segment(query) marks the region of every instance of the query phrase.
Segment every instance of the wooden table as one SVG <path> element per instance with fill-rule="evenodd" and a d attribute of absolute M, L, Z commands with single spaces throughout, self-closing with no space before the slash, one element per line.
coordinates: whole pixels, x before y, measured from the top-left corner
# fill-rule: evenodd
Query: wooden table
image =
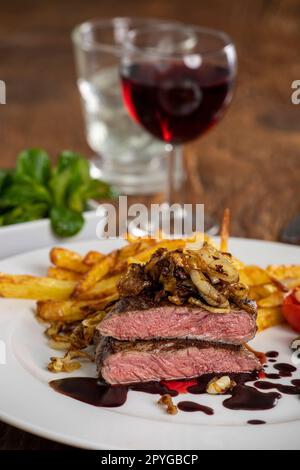
<path fill-rule="evenodd" d="M 70 32 L 74 25 L 92 17 L 141 16 L 173 19 L 226 30 L 236 42 L 239 59 L 239 78 L 235 99 L 225 118 L 214 130 L 186 148 L 186 158 L 196 200 L 205 203 L 210 212 L 219 216 L 225 206 L 231 207 L 233 216 L 232 235 L 272 239 L 277 239 L 281 229 L 300 209 L 300 107 L 291 103 L 291 83 L 300 77 L 299 49 L 300 39 L 300 5 L 298 0 L 206 0 L 154 0 L 150 1 L 124 0 L 88 0 L 58 1 L 14 0 L 1 6 L 0 25 L 0 78 L 7 83 L 7 105 L 0 105 L 0 139 L 1 145 L 0 166 L 7 167 L 13 165 L 18 151 L 24 147 L 42 146 L 54 155 L 62 149 L 69 148 L 90 154 L 85 138 L 78 94 L 76 87 Z M 4 424 L 0 424 L 0 449 L 57 449 L 61 446 L 17 430 Z M 197 176 L 201 177 L 205 193 L 204 197 Z"/>

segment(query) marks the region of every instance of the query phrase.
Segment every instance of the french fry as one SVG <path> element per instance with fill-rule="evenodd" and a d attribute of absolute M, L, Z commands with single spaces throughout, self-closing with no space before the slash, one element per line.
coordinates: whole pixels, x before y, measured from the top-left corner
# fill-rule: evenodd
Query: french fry
<path fill-rule="evenodd" d="M 300 282 L 300 265 L 269 265 L 266 269 L 266 270 L 270 275 L 275 277 L 278 279 L 299 279 Z"/>
<path fill-rule="evenodd" d="M 230 230 L 230 212 L 229 208 L 226 208 L 224 212 L 221 228 L 221 232 L 220 251 L 223 252 L 227 252 L 228 250 L 229 228 Z"/>
<path fill-rule="evenodd" d="M 130 257 L 135 255 L 141 251 L 142 251 L 148 248 L 148 245 L 143 244 L 140 240 L 136 242 L 132 243 L 125 246 L 118 250 L 117 255 L 117 259 L 120 260 L 126 260 Z"/>
<path fill-rule="evenodd" d="M 50 259 L 53 264 L 58 267 L 62 268 L 82 274 L 84 274 L 90 269 L 83 261 L 83 257 L 77 253 L 73 251 L 64 248 L 60 248 L 54 247 L 50 252 Z"/>
<path fill-rule="evenodd" d="M 128 266 L 132 264 L 142 264 L 140 265 L 144 264 L 144 261 L 142 261 L 139 259 L 134 257 L 130 257 L 129 259 L 128 257 Z"/>
<path fill-rule="evenodd" d="M 133 234 L 128 232 L 124 234 L 124 238 L 129 244 L 133 244 L 140 240 L 141 240 L 141 238 L 133 235 Z M 146 237 L 145 238 L 146 240 Z M 149 238 L 150 240 L 150 237 Z"/>
<path fill-rule="evenodd" d="M 75 300 L 59 301 L 39 301 L 37 304 L 37 316 L 41 319 L 48 322 L 60 322 L 69 323 L 82 320 L 92 313 L 94 313 L 99 310 L 103 310 L 107 304 L 117 299 L 114 294 L 113 296 L 107 297 L 102 300 L 79 301 Z"/>
<path fill-rule="evenodd" d="M 265 284 L 272 282 L 272 280 L 269 274 L 263 269 L 257 266 L 253 266 L 249 265 L 251 266 L 247 266 L 240 270 L 239 275 L 240 273 L 240 281 L 245 284 L 249 286 L 255 286 Z"/>
<path fill-rule="evenodd" d="M 284 298 L 284 294 L 283 292 L 278 290 L 270 295 L 262 299 L 258 300 L 257 304 L 259 308 L 264 308 L 277 307 L 281 306 L 283 303 Z"/>
<path fill-rule="evenodd" d="M 9 275 L 0 273 L 0 297 L 11 298 L 41 300 L 64 300 L 68 299 L 76 284 L 74 281 L 60 280 L 47 277 L 38 277 L 27 275 Z"/>
<path fill-rule="evenodd" d="M 160 248 L 166 248 L 170 250 L 175 250 L 179 248 L 184 248 L 185 246 L 185 241 L 182 239 L 178 240 L 164 240 L 159 242 L 153 246 L 150 247 L 133 257 L 131 258 L 133 259 L 138 263 L 143 263 L 148 261 L 156 250 Z M 129 264 L 131 264 L 131 260 L 129 260 Z"/>
<path fill-rule="evenodd" d="M 74 271 L 70 271 L 66 269 L 57 267 L 49 267 L 48 269 L 47 276 L 51 278 L 62 280 L 68 280 L 79 281 L 82 276 L 82 275 Z"/>
<path fill-rule="evenodd" d="M 72 293 L 72 298 L 79 298 L 83 294 L 91 289 L 100 281 L 107 275 L 112 268 L 114 264 L 116 256 L 115 252 L 109 255 L 108 255 L 101 261 L 90 268 L 89 270 L 81 279 L 76 285 L 74 290 Z"/>
<path fill-rule="evenodd" d="M 87 253 L 83 259 L 83 263 L 88 266 L 92 266 L 101 261 L 102 261 L 105 256 L 105 255 L 99 252 L 95 251 L 91 251 Z"/>
<path fill-rule="evenodd" d="M 280 279 L 280 280 L 274 277 L 273 280 L 275 285 L 276 284 L 280 290 L 285 291 L 283 292 L 288 292 L 293 289 L 299 286 L 300 286 L 300 278 L 296 278 Z"/>
<path fill-rule="evenodd" d="M 259 308 L 258 311 L 257 320 L 257 324 L 258 330 L 259 332 L 271 327 L 274 326 L 284 323 L 284 319 L 282 315 L 281 307 L 271 307 L 269 308 Z"/>
<path fill-rule="evenodd" d="M 145 246 L 141 241 L 138 241 L 125 246 L 124 247 L 109 254 L 101 259 L 99 263 L 94 264 L 85 275 L 81 278 L 76 286 L 72 295 L 73 298 L 81 298 L 84 294 L 90 290 L 110 272 L 117 274 L 125 271 L 128 264 L 128 258 L 133 255 L 140 252 Z"/>
<path fill-rule="evenodd" d="M 109 296 L 117 293 L 117 285 L 121 277 L 121 273 L 107 278 L 99 282 L 90 290 L 86 292 L 84 292 L 80 295 L 79 299 L 86 300 L 101 299 L 109 295 Z"/>
<path fill-rule="evenodd" d="M 269 283 L 270 284 L 259 285 L 250 287 L 249 296 L 252 299 L 256 301 L 263 299 L 277 292 L 278 288 L 273 284 Z"/>
<path fill-rule="evenodd" d="M 110 273 L 110 275 L 115 275 L 123 273 L 125 273 L 127 269 L 128 265 L 128 260 L 118 260 L 115 265 L 112 269 Z"/>
<path fill-rule="evenodd" d="M 9 275 L 0 273 L 0 297 L 21 299 L 44 300 L 68 300 L 76 285 L 76 281 L 55 279 L 48 277 L 38 277 L 27 275 Z M 92 300 L 101 299 L 106 296 L 114 294 L 117 290 L 117 284 L 121 276 L 119 275 L 112 276 L 99 282 L 90 290 L 82 294 L 81 299 L 84 300 Z"/>

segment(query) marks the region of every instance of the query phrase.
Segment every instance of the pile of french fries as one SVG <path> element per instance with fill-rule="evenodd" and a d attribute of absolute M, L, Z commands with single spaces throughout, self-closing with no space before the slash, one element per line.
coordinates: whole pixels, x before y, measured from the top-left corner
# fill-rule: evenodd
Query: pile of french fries
<path fill-rule="evenodd" d="M 255 300 L 258 308 L 257 315 L 257 326 L 259 332 L 271 327 L 284 323 L 284 319 L 282 313 L 282 307 L 285 295 L 293 288 L 300 285 L 300 265 L 271 265 L 264 269 L 258 266 L 246 265 L 239 260 L 233 257 L 232 260 L 239 272 L 240 277 L 240 281 L 249 287 L 249 298 Z M 230 213 L 229 209 L 225 209 L 221 229 L 221 233 L 220 250 L 223 252 L 228 251 Z"/>
<path fill-rule="evenodd" d="M 64 357 L 52 357 L 48 367 L 53 372 L 71 371 L 81 366 L 80 362 L 75 359 L 92 359 L 92 355 L 85 351 L 92 344 L 95 328 L 107 312 L 107 308 L 119 297 L 117 286 L 121 276 L 125 273 L 129 264 L 133 262 L 138 263 L 147 262 L 158 248 L 165 248 L 172 250 L 185 247 L 188 241 L 180 239 L 170 239 L 132 238 L 129 234 L 127 238 L 128 244 L 122 248 L 108 254 L 92 251 L 83 256 L 73 251 L 63 248 L 53 248 L 50 252 L 51 265 L 45 277 L 38 277 L 26 275 L 11 275 L 0 273 L 0 297 L 26 299 L 32 299 L 37 301 L 36 315 L 38 320 L 49 323 L 45 333 L 49 340 L 49 344 L 53 349 L 66 351 Z M 191 241 L 195 243 L 197 237 Z"/>
<path fill-rule="evenodd" d="M 51 265 L 45 277 L 38 277 L 26 275 L 11 275 L 0 273 L 0 297 L 12 298 L 33 299 L 37 301 L 36 319 L 48 324 L 45 332 L 53 349 L 64 351 L 64 357 L 52 357 L 48 366 L 49 370 L 56 372 L 71 371 L 79 367 L 83 359 L 93 360 L 93 356 L 89 351 L 89 347 L 92 343 L 96 326 L 106 314 L 111 304 L 119 298 L 117 286 L 121 277 L 126 271 L 129 263 L 146 263 L 158 248 L 173 250 L 180 248 L 198 248 L 204 240 L 214 244 L 212 240 L 202 234 L 196 234 L 193 239 L 135 238 L 127 237 L 128 244 L 122 248 L 107 254 L 92 250 L 84 256 L 64 248 L 53 248 L 50 252 Z M 281 310 L 284 297 L 287 291 L 300 284 L 300 266 L 269 266 L 265 269 L 255 266 L 248 266 L 232 256 L 232 261 L 240 273 L 240 281 L 249 286 L 249 297 L 257 301 L 258 307 L 257 325 L 259 331 L 284 322 Z M 221 251 L 228 251 L 229 223 L 229 212 L 225 210 L 221 233 Z"/>
<path fill-rule="evenodd" d="M 256 301 L 258 308 L 257 323 L 258 331 L 283 323 L 282 306 L 286 290 L 283 285 L 270 271 L 270 267 L 263 269 L 257 266 L 244 266 L 240 271 L 240 281 L 249 286 L 249 297 Z M 291 267 L 286 267 L 282 266 L 283 270 L 288 269 L 294 269 Z M 300 284 L 300 279 L 298 281 Z"/>

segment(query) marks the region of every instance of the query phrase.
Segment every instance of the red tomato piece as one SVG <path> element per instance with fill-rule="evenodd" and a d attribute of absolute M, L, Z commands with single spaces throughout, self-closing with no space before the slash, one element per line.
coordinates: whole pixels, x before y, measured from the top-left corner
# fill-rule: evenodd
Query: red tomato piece
<path fill-rule="evenodd" d="M 285 318 L 290 325 L 296 332 L 300 332 L 300 302 L 298 301 L 300 289 L 299 287 L 295 289 L 292 293 L 285 297 L 283 305 L 283 314 Z"/>

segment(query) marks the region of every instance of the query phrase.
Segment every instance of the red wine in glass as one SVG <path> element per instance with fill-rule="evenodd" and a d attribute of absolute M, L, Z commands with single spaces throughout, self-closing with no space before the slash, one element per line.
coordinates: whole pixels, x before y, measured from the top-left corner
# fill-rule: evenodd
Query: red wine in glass
<path fill-rule="evenodd" d="M 168 159 L 168 175 L 166 187 L 166 204 L 164 210 L 169 211 L 170 220 L 183 223 L 198 220 L 194 215 L 189 215 L 184 205 L 190 198 L 191 190 L 183 191 L 175 178 L 175 163 L 182 161 L 182 144 L 191 141 L 200 136 L 219 121 L 231 101 L 236 73 L 236 52 L 234 44 L 225 33 L 195 26 L 176 24 L 158 24 L 134 29 L 130 31 L 125 39 L 120 62 L 120 73 L 124 102 L 132 118 L 154 136 L 165 142 Z M 217 225 L 205 215 L 204 229 L 215 232 Z M 195 227 L 195 231 L 203 231 L 203 227 Z M 180 199 L 180 204 L 175 204 Z"/>
<path fill-rule="evenodd" d="M 147 62 L 138 62 L 122 68 L 121 73 L 121 80 L 124 100 L 128 110 L 133 119 L 156 137 L 168 143 L 179 144 L 193 140 L 210 128 L 221 118 L 225 109 L 230 102 L 233 88 L 233 79 L 228 68 L 212 63 L 207 63 L 195 68 L 189 67 L 182 63 L 178 64 L 158 64 Z"/>

